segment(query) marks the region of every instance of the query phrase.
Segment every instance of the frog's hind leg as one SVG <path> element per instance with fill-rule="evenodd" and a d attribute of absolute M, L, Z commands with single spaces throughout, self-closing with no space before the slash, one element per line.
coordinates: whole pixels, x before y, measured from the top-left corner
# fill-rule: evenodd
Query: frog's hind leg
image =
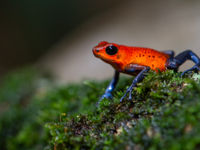
<path fill-rule="evenodd" d="M 179 67 L 180 66 L 187 60 L 190 60 L 194 62 L 195 64 L 194 66 L 189 69 L 185 70 L 181 75 L 182 76 L 186 73 L 192 71 L 200 71 L 200 59 L 195 53 L 190 50 L 185 50 L 185 51 L 181 53 L 175 57 L 173 58 L 169 58 L 167 63 L 166 66 L 168 69 L 172 69 L 177 70 Z"/>

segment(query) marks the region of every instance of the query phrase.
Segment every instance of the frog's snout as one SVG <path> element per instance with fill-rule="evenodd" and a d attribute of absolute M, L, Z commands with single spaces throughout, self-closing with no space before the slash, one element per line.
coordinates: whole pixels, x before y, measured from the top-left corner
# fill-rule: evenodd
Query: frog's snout
<path fill-rule="evenodd" d="M 100 57 L 99 52 L 100 50 L 96 48 L 92 48 L 94 49 L 92 50 L 94 55 L 97 57 Z"/>

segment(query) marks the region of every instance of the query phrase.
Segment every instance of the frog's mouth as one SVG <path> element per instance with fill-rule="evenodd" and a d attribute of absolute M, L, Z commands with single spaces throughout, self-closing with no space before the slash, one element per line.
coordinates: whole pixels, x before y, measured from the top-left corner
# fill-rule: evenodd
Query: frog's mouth
<path fill-rule="evenodd" d="M 100 59 L 106 62 L 106 63 L 113 64 L 114 62 L 114 60 L 103 58 L 100 57 Z"/>
<path fill-rule="evenodd" d="M 100 58 L 100 55 L 94 52 L 93 51 L 94 56 L 98 58 Z"/>

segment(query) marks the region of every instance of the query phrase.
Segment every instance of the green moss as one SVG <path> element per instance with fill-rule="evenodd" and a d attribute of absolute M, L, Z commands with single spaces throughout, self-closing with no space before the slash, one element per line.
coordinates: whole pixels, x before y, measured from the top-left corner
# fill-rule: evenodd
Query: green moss
<path fill-rule="evenodd" d="M 111 101 L 104 99 L 96 110 L 81 115 L 64 117 L 61 122 L 50 123 L 45 126 L 52 132 L 53 132 L 51 142 L 51 148 L 61 149 L 65 148 L 74 149 L 125 149 L 125 148 L 148 149 L 198 149 L 200 142 L 198 138 L 200 136 L 200 132 L 194 131 L 193 134 L 189 136 L 194 129 L 199 131 L 199 114 L 192 114 L 195 112 L 199 112 L 200 98 L 200 94 L 199 77 L 195 78 L 197 74 L 192 75 L 198 82 L 193 81 L 191 76 L 188 78 L 179 78 L 180 74 L 175 73 L 172 71 L 168 71 L 164 73 L 155 74 L 154 72 L 150 72 L 143 82 L 138 84 L 138 88 L 134 88 L 132 102 L 127 100 L 122 103 L 118 103 L 120 98 L 127 88 L 120 86 L 117 90 L 122 92 L 116 92 L 114 100 Z M 130 82 L 130 79 L 123 79 L 123 82 Z"/>
<path fill-rule="evenodd" d="M 189 75 L 180 79 L 180 74 L 169 71 L 157 74 L 153 72 L 148 73 L 146 77 L 133 91 L 133 97 L 132 101 L 125 100 L 121 104 L 119 101 L 130 84 L 133 78 L 121 78 L 112 100 L 105 99 L 100 102 L 99 107 L 96 107 L 96 102 L 105 89 L 109 81 L 102 82 L 90 81 L 85 81 L 78 84 L 72 84 L 64 86 L 56 86 L 48 79 L 33 69 L 34 70 L 24 70 L 8 76 L 0 90 L 0 98 L 1 105 L 7 105 L 6 109 L 1 108 L 0 119 L 0 144 L 3 149 L 61 149 L 140 149 L 138 150 L 147 149 L 199 149 L 200 141 L 200 74 Z"/>

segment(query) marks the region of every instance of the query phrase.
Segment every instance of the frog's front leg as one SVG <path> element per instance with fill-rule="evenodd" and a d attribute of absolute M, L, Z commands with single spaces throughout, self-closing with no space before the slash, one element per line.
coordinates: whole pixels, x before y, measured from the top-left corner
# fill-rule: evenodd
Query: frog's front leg
<path fill-rule="evenodd" d="M 200 59 L 195 53 L 190 50 L 185 50 L 185 51 L 181 53 L 175 57 L 173 58 L 169 58 L 169 60 L 167 62 L 166 66 L 168 69 L 172 69 L 177 70 L 179 67 L 180 66 L 187 60 L 190 60 L 194 62 L 195 64 L 194 66 L 189 69 L 185 70 L 181 75 L 182 76 L 186 73 L 192 71 L 200 71 Z"/>
<path fill-rule="evenodd" d="M 98 105 L 100 103 L 102 99 L 107 98 L 108 99 L 112 99 L 112 93 L 114 90 L 118 82 L 119 78 L 119 72 L 117 71 L 115 71 L 113 78 L 110 83 L 106 89 L 105 93 L 103 94 L 98 102 Z"/>
<path fill-rule="evenodd" d="M 132 100 L 132 91 L 134 87 L 135 87 L 138 82 L 142 81 L 145 75 L 145 73 L 149 71 L 150 69 L 151 68 L 147 66 L 143 66 L 135 64 L 129 64 L 126 68 L 125 70 L 127 74 L 128 73 L 132 74 L 132 73 L 140 71 L 139 73 L 134 79 L 131 85 L 127 90 L 125 94 L 124 94 L 120 100 L 121 103 L 129 92 L 129 100 Z"/>

